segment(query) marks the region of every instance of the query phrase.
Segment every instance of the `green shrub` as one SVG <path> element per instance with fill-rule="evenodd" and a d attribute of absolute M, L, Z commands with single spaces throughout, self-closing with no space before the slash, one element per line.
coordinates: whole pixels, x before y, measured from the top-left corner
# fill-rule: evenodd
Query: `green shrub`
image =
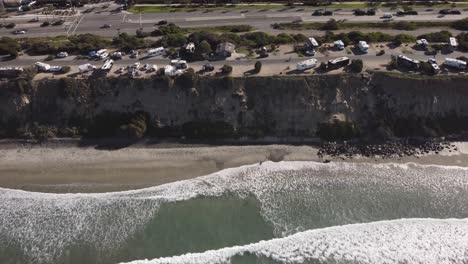
<path fill-rule="evenodd" d="M 405 30 L 409 31 L 417 29 L 415 23 L 410 22 L 406 21 L 400 21 L 393 24 L 393 28 L 399 30 Z"/>
<path fill-rule="evenodd" d="M 350 65 L 348 66 L 350 71 L 353 72 L 358 73 L 362 71 L 363 69 L 363 61 L 360 59 L 354 59 L 356 60 L 352 60 Z"/>
<path fill-rule="evenodd" d="M 337 21 L 335 19 L 331 19 L 328 21 L 320 27 L 320 30 L 338 30 L 339 28 Z"/>
<path fill-rule="evenodd" d="M 187 36 L 186 38 L 183 34 L 177 33 L 173 34 L 169 34 L 164 36 L 161 40 L 161 44 L 162 46 L 175 47 L 180 47 L 187 43 Z"/>
<path fill-rule="evenodd" d="M 226 138 L 233 137 L 235 133 L 233 126 L 231 124 L 221 121 L 209 122 L 211 121 L 193 121 L 182 124 L 182 129 L 183 133 L 187 138 L 198 139 L 207 139 Z"/>
<path fill-rule="evenodd" d="M 443 31 L 430 33 L 418 36 L 417 38 L 420 39 L 424 38 L 425 39 L 430 42 L 448 42 L 449 38 L 453 36 L 452 35 L 451 32 L 445 30 Z"/>
<path fill-rule="evenodd" d="M 127 51 L 137 49 L 146 48 L 145 43 L 143 39 L 138 38 L 135 36 L 130 36 L 129 34 L 125 33 L 120 33 L 118 36 L 113 38 L 112 43 L 114 46 L 122 50 Z M 97 48 L 93 49 L 91 50 L 97 50 Z"/>
<path fill-rule="evenodd" d="M 468 18 L 464 18 L 464 19 L 453 22 L 452 27 L 459 30 L 468 30 Z"/>
<path fill-rule="evenodd" d="M 16 25 L 15 23 L 7 23 L 9 24 L 5 25 L 5 28 L 10 29 L 14 28 Z"/>
<path fill-rule="evenodd" d="M 7 55 L 11 56 L 15 58 L 18 56 L 18 52 L 20 51 L 20 46 L 17 40 L 9 37 L 1 37 L 0 40 L 0 55 Z"/>
<path fill-rule="evenodd" d="M 228 74 L 232 73 L 233 69 L 233 67 L 229 65 L 223 65 L 222 69 L 221 67 L 221 72 L 224 74 Z"/>
<path fill-rule="evenodd" d="M 60 71 L 61 74 L 65 74 L 69 72 L 70 72 L 71 68 L 68 66 L 63 66 Z"/>
<path fill-rule="evenodd" d="M 257 61 L 254 66 L 254 71 L 255 73 L 259 73 L 260 72 L 262 67 L 262 63 L 261 61 Z"/>

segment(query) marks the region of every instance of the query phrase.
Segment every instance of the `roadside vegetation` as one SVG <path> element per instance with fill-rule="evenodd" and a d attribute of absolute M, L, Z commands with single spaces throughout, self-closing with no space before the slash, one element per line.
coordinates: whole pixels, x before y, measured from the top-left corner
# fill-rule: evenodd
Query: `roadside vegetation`
<path fill-rule="evenodd" d="M 287 23 L 276 23 L 272 24 L 272 28 L 280 30 L 335 30 L 358 29 L 368 28 L 377 29 L 391 29 L 411 31 L 421 28 L 435 28 L 433 27 L 442 28 L 452 28 L 460 30 L 468 30 L 468 18 L 452 22 L 430 22 L 432 21 L 416 22 L 401 21 L 397 22 L 374 22 L 356 23 L 342 22 L 331 19 L 325 23 Z"/>

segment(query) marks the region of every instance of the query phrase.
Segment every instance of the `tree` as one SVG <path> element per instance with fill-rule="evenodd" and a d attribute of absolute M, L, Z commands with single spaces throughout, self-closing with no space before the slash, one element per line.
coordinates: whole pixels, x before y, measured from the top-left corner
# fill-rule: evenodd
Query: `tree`
<path fill-rule="evenodd" d="M 335 19 L 331 19 L 325 23 L 320 29 L 323 30 L 338 30 L 339 28 L 337 21 Z"/>
<path fill-rule="evenodd" d="M 233 67 L 229 65 L 225 65 L 221 68 L 221 72 L 224 74 L 228 74 L 232 73 Z"/>
<path fill-rule="evenodd" d="M 260 72 L 262 67 L 262 63 L 261 61 L 257 61 L 254 66 L 254 71 L 255 73 L 259 73 Z"/>
<path fill-rule="evenodd" d="M 360 59 L 354 59 L 356 60 L 352 60 L 351 64 L 349 66 L 349 70 L 353 72 L 358 73 L 362 71 L 363 69 L 363 61 Z"/>
<path fill-rule="evenodd" d="M 9 37 L 2 37 L 0 40 L 0 55 L 9 55 L 16 58 L 18 55 L 18 51 L 20 50 L 20 46 L 17 40 Z"/>
<path fill-rule="evenodd" d="M 199 45 L 196 46 L 195 53 L 198 55 L 203 56 L 208 55 L 212 53 L 212 49 L 210 44 L 205 40 L 204 40 L 200 42 Z"/>

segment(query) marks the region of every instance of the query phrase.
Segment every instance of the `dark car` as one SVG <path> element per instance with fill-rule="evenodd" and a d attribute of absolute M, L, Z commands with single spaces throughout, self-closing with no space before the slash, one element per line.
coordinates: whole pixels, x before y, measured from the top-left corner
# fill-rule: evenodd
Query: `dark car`
<path fill-rule="evenodd" d="M 169 23 L 165 20 L 162 20 L 158 22 L 157 25 L 165 25 Z"/>
<path fill-rule="evenodd" d="M 204 66 L 203 64 L 202 71 L 206 72 L 210 72 L 214 70 L 214 66 L 210 64 L 205 64 Z"/>
<path fill-rule="evenodd" d="M 102 28 L 111 28 L 111 25 L 109 24 L 105 24 L 100 27 Z"/>

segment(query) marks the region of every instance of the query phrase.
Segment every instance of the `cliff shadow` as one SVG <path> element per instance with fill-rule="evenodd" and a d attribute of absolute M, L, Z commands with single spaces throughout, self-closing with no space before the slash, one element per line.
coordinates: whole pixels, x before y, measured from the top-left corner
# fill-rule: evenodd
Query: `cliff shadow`
<path fill-rule="evenodd" d="M 92 147 L 97 150 L 117 150 L 129 147 L 139 142 L 139 139 L 125 138 L 102 138 L 104 139 L 98 138 L 84 138 L 79 141 L 78 146 L 81 147 Z"/>

